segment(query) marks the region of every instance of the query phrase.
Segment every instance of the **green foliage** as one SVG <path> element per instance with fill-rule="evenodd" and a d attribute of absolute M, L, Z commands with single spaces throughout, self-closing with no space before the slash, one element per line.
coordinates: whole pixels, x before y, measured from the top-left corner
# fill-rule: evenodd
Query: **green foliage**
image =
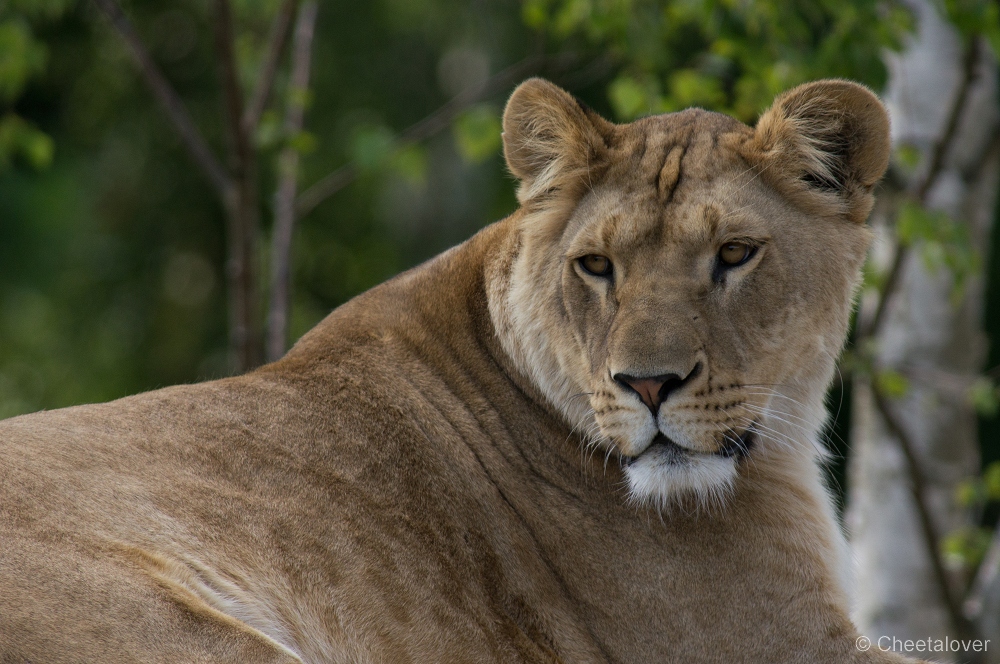
<path fill-rule="evenodd" d="M 1000 9 L 995 1 L 987 0 L 944 0 L 943 7 L 948 20 L 967 38 L 977 35 L 983 35 L 987 40 L 995 52 L 1000 52 Z"/>
<path fill-rule="evenodd" d="M 262 233 L 269 232 L 268 199 L 276 177 L 277 152 L 288 145 L 300 151 L 300 191 L 348 163 L 364 175 L 302 220 L 295 240 L 293 338 L 348 298 L 462 240 L 484 224 L 508 214 L 516 205 L 511 182 L 500 158 L 500 107 L 508 89 L 465 111 L 444 134 L 422 143 L 400 145 L 398 137 L 455 95 L 441 77 L 446 54 L 460 47 L 481 55 L 488 76 L 539 52 L 578 55 L 579 69 L 558 73 L 557 82 L 622 119 L 699 104 L 750 120 L 787 86 L 817 76 L 848 76 L 880 88 L 886 75 L 880 56 L 910 26 L 911 17 L 892 2 L 797 0 L 788 3 L 686 0 L 525 0 L 519 5 L 493 0 L 471 4 L 460 0 L 377 0 L 349 5 L 320 3 L 310 90 L 288 91 L 288 57 L 283 59 L 272 101 L 253 139 L 260 152 Z M 98 11 L 68 11 L 76 0 L 0 0 L 0 416 L 114 397 L 162 385 L 226 374 L 225 223 L 218 202 L 154 103 L 117 35 Z M 211 4 L 147 0 L 122 5 L 214 152 L 223 158 L 226 141 L 211 26 Z M 233 0 L 239 80 L 247 93 L 255 87 L 278 0 Z M 289 137 L 282 123 L 288 102 L 306 107 L 306 131 Z M 610 58 L 611 70 L 590 66 Z"/>
<path fill-rule="evenodd" d="M 0 118 L 0 172 L 10 166 L 10 160 L 19 157 L 35 169 L 42 169 L 48 167 L 52 160 L 54 148 L 53 142 L 50 137 L 36 128 L 14 113 L 8 113 Z"/>
<path fill-rule="evenodd" d="M 480 163 L 499 151 L 501 144 L 501 120 L 499 111 L 493 106 L 489 104 L 478 104 L 465 112 L 453 123 L 453 132 L 456 144 L 462 157 L 473 163 Z"/>
<path fill-rule="evenodd" d="M 267 110 L 262 116 L 254 136 L 255 143 L 259 148 L 267 150 L 276 147 L 282 139 L 285 133 L 282 120 L 279 114 L 273 110 Z"/>
<path fill-rule="evenodd" d="M 941 550 L 947 562 L 954 568 L 963 568 L 970 572 L 975 570 L 982 560 L 990 544 L 992 532 L 991 528 L 967 526 L 949 533 L 941 542 Z M 1000 503 L 1000 462 L 993 462 L 984 469 L 982 475 L 964 480 L 957 485 L 954 498 L 957 505 L 968 510 L 974 514 L 982 514 L 987 507 Z"/>
<path fill-rule="evenodd" d="M 313 152 L 317 149 L 318 141 L 317 137 L 309 131 L 299 131 L 288 137 L 287 142 L 288 146 L 300 154 L 308 154 Z"/>
<path fill-rule="evenodd" d="M 908 379 L 898 372 L 890 369 L 883 369 L 876 374 L 875 379 L 875 387 L 881 394 L 889 398 L 894 399 L 901 398 L 907 394 L 910 388 Z"/>
<path fill-rule="evenodd" d="M 47 53 L 45 46 L 34 39 L 30 28 L 25 20 L 15 18 L 0 22 L 0 101 L 9 103 L 20 96 L 29 80 L 44 70 Z"/>
<path fill-rule="evenodd" d="M 1000 502 L 1000 462 L 993 462 L 984 469 L 981 476 L 975 477 L 965 480 L 958 485 L 955 497 L 956 503 L 964 507 L 981 508 L 986 502 Z"/>
<path fill-rule="evenodd" d="M 641 82 L 635 78 L 624 73 L 614 80 L 608 87 L 608 96 L 616 116 L 621 119 L 629 120 L 656 112 L 659 104 L 659 89 L 654 79 L 648 78 Z"/>
<path fill-rule="evenodd" d="M 986 377 L 982 376 L 975 380 L 973 384 L 968 391 L 968 399 L 978 414 L 982 417 L 988 418 L 995 417 L 1000 409 L 1000 393 L 993 381 Z"/>
<path fill-rule="evenodd" d="M 421 187 L 425 185 L 427 181 L 428 157 L 426 149 L 418 145 L 409 145 L 397 151 L 391 161 L 391 167 L 402 179 L 412 185 Z"/>
<path fill-rule="evenodd" d="M 953 302 L 958 303 L 970 278 L 979 274 L 982 268 L 981 256 L 973 245 L 967 224 L 957 222 L 941 211 L 930 210 L 913 201 L 907 201 L 902 205 L 897 218 L 897 236 L 902 244 L 917 247 L 928 269 L 933 270 L 947 269 L 953 277 Z"/>
<path fill-rule="evenodd" d="M 970 508 L 977 507 L 983 503 L 987 498 L 985 486 L 982 480 L 978 478 L 963 480 L 956 487 L 954 500 L 960 507 Z"/>
<path fill-rule="evenodd" d="M 228 374 L 225 275 L 225 223 L 220 204 L 145 86 L 118 34 L 92 5 L 71 0 L 0 0 L 0 78 L 0 308 L 0 418 L 37 409 L 110 399 L 151 388 Z M 300 191 L 350 162 L 363 169 L 363 176 L 301 220 L 294 243 L 292 333 L 296 339 L 341 302 L 465 238 L 487 222 L 511 212 L 515 199 L 500 159 L 471 163 L 457 154 L 449 131 L 417 145 L 399 145 L 396 138 L 408 127 L 435 111 L 454 94 L 439 84 L 439 65 L 445 53 L 458 44 L 484 52 L 489 74 L 525 57 L 534 46 L 534 36 L 522 23 L 517 6 L 491 1 L 473 7 L 457 0 L 376 0 L 348 6 L 320 3 L 309 91 L 288 91 L 290 57 L 284 56 L 270 103 L 254 136 L 259 158 L 263 241 L 270 229 L 270 197 L 278 175 L 276 153 L 288 145 L 300 151 Z M 221 163 L 227 146 L 212 29 L 212 4 L 148 0 L 121 5 Z M 281 0 L 235 0 L 233 4 L 239 77 L 247 97 L 259 77 L 272 20 Z M 306 131 L 288 137 L 283 121 L 288 101 L 306 107 Z M 495 113 L 507 90 L 490 99 Z"/>
<path fill-rule="evenodd" d="M 13 2 L 0 3 L 0 174 L 9 169 L 14 160 L 19 159 L 35 169 L 47 168 L 52 160 L 54 148 L 52 140 L 33 123 L 25 119 L 12 109 L 23 94 L 29 82 L 44 73 L 48 60 L 48 49 L 34 34 L 31 21 L 54 18 L 61 14 L 70 4 L 64 0 L 21 0 Z"/>
<path fill-rule="evenodd" d="M 895 162 L 910 172 L 914 171 L 919 164 L 921 156 L 919 148 L 908 144 L 904 144 L 897 149 L 894 156 Z"/>
<path fill-rule="evenodd" d="M 1000 462 L 992 462 L 986 469 L 983 474 L 983 481 L 987 497 L 991 500 L 996 501 L 1000 501 Z"/>
<path fill-rule="evenodd" d="M 392 152 L 394 145 L 395 137 L 391 129 L 382 125 L 364 126 L 357 129 L 353 135 L 350 153 L 353 161 L 364 171 L 373 171 L 383 165 Z"/>
<path fill-rule="evenodd" d="M 887 276 L 886 271 L 880 269 L 869 259 L 863 267 L 862 276 L 862 290 L 875 289 L 881 292 L 884 287 Z"/>
<path fill-rule="evenodd" d="M 913 18 L 901 3 L 870 0 L 810 0 L 749 2 L 700 0 L 669 2 L 665 0 L 525 0 L 522 4 L 523 19 L 530 26 L 566 43 L 576 39 L 608 49 L 622 70 L 608 90 L 611 105 L 620 119 L 631 119 L 641 114 L 678 110 L 694 105 L 727 112 L 751 122 L 775 95 L 796 84 L 819 77 L 838 76 L 860 80 L 880 89 L 887 75 L 881 58 L 884 48 L 898 48 L 902 35 L 913 26 Z"/>
<path fill-rule="evenodd" d="M 941 543 L 941 550 L 946 563 L 953 568 L 975 569 L 983 559 L 988 549 L 991 539 L 991 532 L 988 528 L 974 527 L 967 527 L 955 531 L 944 537 Z"/>
<path fill-rule="evenodd" d="M 722 86 L 722 82 L 714 75 L 694 69 L 683 69 L 669 74 L 668 93 L 663 100 L 665 111 L 671 111 L 682 110 L 689 107 L 722 108 L 726 103 L 727 98 Z"/>

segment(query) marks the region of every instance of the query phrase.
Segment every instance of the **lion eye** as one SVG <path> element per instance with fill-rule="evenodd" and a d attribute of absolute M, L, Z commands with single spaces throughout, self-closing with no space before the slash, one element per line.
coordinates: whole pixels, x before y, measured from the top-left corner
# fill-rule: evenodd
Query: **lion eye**
<path fill-rule="evenodd" d="M 719 259 L 724 265 L 732 267 L 740 265 L 746 262 L 752 256 L 754 248 L 747 244 L 736 242 L 731 242 L 722 246 L 719 251 Z"/>
<path fill-rule="evenodd" d="M 588 255 L 579 259 L 580 264 L 585 271 L 596 276 L 609 276 L 612 272 L 612 264 L 610 260 L 604 256 L 594 255 Z"/>

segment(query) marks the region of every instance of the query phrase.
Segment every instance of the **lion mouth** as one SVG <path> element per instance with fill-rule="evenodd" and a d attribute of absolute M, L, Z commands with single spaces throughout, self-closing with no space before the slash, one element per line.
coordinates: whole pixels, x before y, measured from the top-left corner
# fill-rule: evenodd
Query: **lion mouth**
<path fill-rule="evenodd" d="M 747 456 L 755 443 L 755 428 L 752 424 L 738 437 L 726 435 L 724 441 L 718 450 L 710 453 L 703 453 L 690 450 L 679 445 L 663 433 L 658 432 L 648 447 L 636 456 L 623 456 L 623 462 L 626 466 L 630 466 L 644 455 L 655 455 L 659 461 L 666 464 L 683 463 L 688 459 L 694 456 L 732 458 L 741 459 Z"/>

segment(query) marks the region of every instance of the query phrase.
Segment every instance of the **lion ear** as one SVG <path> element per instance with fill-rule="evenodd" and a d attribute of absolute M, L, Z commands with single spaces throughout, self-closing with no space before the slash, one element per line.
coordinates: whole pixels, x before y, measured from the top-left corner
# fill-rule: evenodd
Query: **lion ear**
<path fill-rule="evenodd" d="M 872 190 L 887 169 L 890 149 L 889 120 L 883 104 L 867 87 L 849 81 L 830 79 L 801 85 L 778 97 L 770 109 L 761 116 L 751 140 L 746 143 L 744 155 L 768 181 L 797 204 L 811 211 L 829 214 L 831 209 L 855 222 L 864 222 L 874 202 Z"/>
<path fill-rule="evenodd" d="M 538 196 L 585 179 L 589 170 L 600 158 L 606 148 L 604 133 L 612 126 L 564 90 L 543 79 L 533 78 L 524 82 L 516 88 L 506 106 L 503 118 L 503 142 L 505 158 L 509 169 L 522 183 L 517 195 L 522 204 Z"/>

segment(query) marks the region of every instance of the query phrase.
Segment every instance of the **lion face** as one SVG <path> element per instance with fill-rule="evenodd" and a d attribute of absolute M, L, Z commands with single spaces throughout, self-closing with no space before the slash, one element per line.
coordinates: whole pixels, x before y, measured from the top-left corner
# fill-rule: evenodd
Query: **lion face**
<path fill-rule="evenodd" d="M 506 349 L 544 395 L 593 448 L 620 458 L 633 498 L 664 506 L 681 497 L 722 498 L 738 479 L 740 468 L 783 452 L 811 453 L 825 418 L 823 399 L 847 331 L 853 298 L 870 235 L 862 223 L 872 205 L 870 190 L 885 169 L 888 150 L 887 118 L 878 100 L 861 86 L 836 80 L 803 86 L 780 98 L 754 130 L 726 116 L 695 110 L 648 118 L 620 127 L 606 122 L 551 84 L 531 80 L 514 93 L 505 115 L 505 151 L 512 171 L 521 179 L 521 239 L 502 305 L 491 306 Z"/>

